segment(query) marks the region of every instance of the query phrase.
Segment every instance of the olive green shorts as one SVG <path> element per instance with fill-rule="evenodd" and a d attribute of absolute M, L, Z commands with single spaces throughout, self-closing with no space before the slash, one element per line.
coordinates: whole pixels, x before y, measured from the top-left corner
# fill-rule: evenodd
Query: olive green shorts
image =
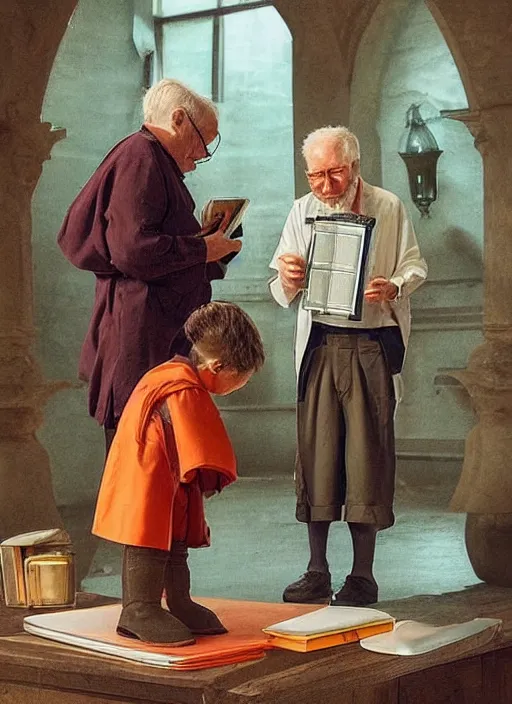
<path fill-rule="evenodd" d="M 375 524 L 381 529 L 394 524 L 393 506 L 395 475 L 394 417 L 395 403 L 392 379 L 379 340 L 366 333 L 350 334 L 325 334 L 322 346 L 314 350 L 308 371 L 304 399 L 297 405 L 297 423 L 298 445 L 296 473 L 297 507 L 297 519 L 304 522 L 345 520 L 349 522 Z"/>

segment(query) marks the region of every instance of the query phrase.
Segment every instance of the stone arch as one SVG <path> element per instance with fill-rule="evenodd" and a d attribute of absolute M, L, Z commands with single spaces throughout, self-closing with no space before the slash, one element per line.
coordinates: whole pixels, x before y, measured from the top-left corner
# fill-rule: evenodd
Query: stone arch
<path fill-rule="evenodd" d="M 44 3 L 33 0 L 8 0 L 2 4 L 0 31 L 2 39 L 0 53 L 4 74 L 10 78 L 1 84 L 0 94 L 4 119 L 7 105 L 16 105 L 24 120 L 33 119 L 38 120 L 49 77 L 58 48 L 78 0 L 48 0 Z"/>
<path fill-rule="evenodd" d="M 468 99 L 459 71 L 444 37 L 424 1 L 387 0 L 380 3 L 360 42 L 351 89 L 351 106 L 350 123 L 360 139 L 362 148 L 362 173 L 367 180 L 394 192 L 410 207 L 415 222 L 418 215 L 411 202 L 405 169 L 397 153 L 400 140 L 404 130 L 406 110 L 412 102 L 422 103 L 422 114 L 428 121 L 444 152 L 438 168 L 439 185 L 438 201 L 433 208 L 433 219 L 416 221 L 425 252 L 432 259 L 431 280 L 455 278 L 454 260 L 466 278 L 481 279 L 482 221 L 482 198 L 478 183 L 482 166 L 479 153 L 474 149 L 472 138 L 463 125 L 441 117 L 449 111 L 453 114 L 467 113 Z M 464 199 L 469 200 L 476 195 L 472 215 L 468 218 L 468 209 L 462 205 Z M 472 184 L 466 176 L 471 172 L 475 176 Z M 436 259 L 439 253 L 444 259 L 443 265 Z"/>
<path fill-rule="evenodd" d="M 476 93 L 467 63 L 461 49 L 460 44 L 442 12 L 434 0 L 424 0 L 425 3 L 437 24 L 451 53 L 457 68 L 467 96 L 469 108 L 473 110 L 479 107 Z"/>
<path fill-rule="evenodd" d="M 354 56 L 354 70 L 352 75 L 350 123 L 354 120 L 354 103 L 359 110 L 358 123 L 358 133 L 362 146 L 363 159 L 367 156 L 363 167 L 369 181 L 378 184 L 382 183 L 381 165 L 379 155 L 379 140 L 376 128 L 378 121 L 379 101 L 382 83 L 388 68 L 391 48 L 403 21 L 403 16 L 410 6 L 409 0 L 380 0 L 375 5 L 373 13 L 368 17 Z M 423 0 L 439 29 L 454 61 L 465 91 L 470 111 L 477 107 L 476 91 L 469 75 L 468 67 L 456 38 L 433 0 Z M 360 59 L 364 54 L 364 64 Z"/>

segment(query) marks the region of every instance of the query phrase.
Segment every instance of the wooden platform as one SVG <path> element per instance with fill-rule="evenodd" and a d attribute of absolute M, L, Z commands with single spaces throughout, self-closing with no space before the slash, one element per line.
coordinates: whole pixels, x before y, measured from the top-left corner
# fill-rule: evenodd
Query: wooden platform
<path fill-rule="evenodd" d="M 45 641 L 22 633 L 22 619 L 29 612 L 0 606 L 0 701 L 9 704 L 103 704 L 116 702 L 123 704 L 158 702 L 168 704 L 449 704 L 512 704 L 512 590 L 478 585 L 462 591 L 439 596 L 420 596 L 392 602 L 381 602 L 378 606 L 400 620 L 410 618 L 438 625 L 468 620 L 477 617 L 503 618 L 504 630 L 502 639 L 483 645 L 462 642 L 421 656 L 409 657 L 386 656 L 365 651 L 357 643 L 309 654 L 271 652 L 261 661 L 190 673 L 180 673 L 132 664 Z M 79 606 L 86 607 L 114 601 L 100 596 L 80 594 Z"/>

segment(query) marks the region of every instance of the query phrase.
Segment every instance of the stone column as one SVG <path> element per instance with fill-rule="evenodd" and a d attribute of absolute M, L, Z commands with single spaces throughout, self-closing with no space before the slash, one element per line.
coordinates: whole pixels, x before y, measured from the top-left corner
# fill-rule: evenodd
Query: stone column
<path fill-rule="evenodd" d="M 33 321 L 31 240 L 31 198 L 42 169 L 43 160 L 48 159 L 53 143 L 64 136 L 64 131 L 52 131 L 49 124 L 27 120 L 26 114 L 12 103 L 3 107 L 4 120 L 0 120 L 0 201 L 2 205 L 0 235 L 0 540 L 22 532 L 63 526 L 52 493 L 51 475 L 48 455 L 37 439 L 35 433 L 42 421 L 42 409 L 45 399 L 55 389 L 44 384 L 39 367 L 34 358 L 32 350 L 35 331 Z"/>
<path fill-rule="evenodd" d="M 482 154 L 484 170 L 484 326 L 485 342 L 473 351 L 466 370 L 456 375 L 470 393 L 477 417 L 477 424 L 468 435 L 462 473 L 451 504 L 452 510 L 466 512 L 466 542 L 469 558 L 478 577 L 489 584 L 512 586 L 512 184 L 509 177 L 512 172 L 512 105 L 503 105 L 453 117 L 463 120 L 475 137 L 475 145 Z"/>

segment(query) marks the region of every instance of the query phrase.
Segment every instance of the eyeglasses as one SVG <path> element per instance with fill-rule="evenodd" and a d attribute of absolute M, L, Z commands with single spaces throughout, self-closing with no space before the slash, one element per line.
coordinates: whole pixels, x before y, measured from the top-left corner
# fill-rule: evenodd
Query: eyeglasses
<path fill-rule="evenodd" d="M 192 119 L 189 113 L 183 108 L 183 109 L 194 129 L 199 137 L 204 149 L 205 155 L 203 158 L 197 159 L 195 161 L 196 164 L 208 162 L 212 157 L 217 150 L 219 146 L 221 141 L 221 137 L 219 131 L 217 134 L 212 143 L 215 146 L 210 150 L 205 142 L 203 137 L 200 131 Z"/>
<path fill-rule="evenodd" d="M 311 172 L 306 171 L 306 175 L 310 183 L 316 183 L 323 182 L 327 178 L 330 180 L 338 181 L 343 179 L 347 174 L 350 168 L 349 166 L 344 166 L 340 167 L 337 167 L 326 170 Z"/>

